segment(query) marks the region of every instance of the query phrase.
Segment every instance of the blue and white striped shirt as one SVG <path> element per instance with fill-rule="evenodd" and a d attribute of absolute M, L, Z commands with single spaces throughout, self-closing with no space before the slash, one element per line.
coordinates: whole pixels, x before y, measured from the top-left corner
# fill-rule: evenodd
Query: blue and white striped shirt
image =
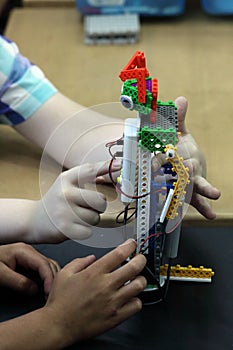
<path fill-rule="evenodd" d="M 58 90 L 50 83 L 43 73 L 37 66 L 32 64 L 27 58 L 21 55 L 16 44 L 4 37 L 0 35 L 0 123 L 15 125 L 25 121 L 28 118 Z"/>

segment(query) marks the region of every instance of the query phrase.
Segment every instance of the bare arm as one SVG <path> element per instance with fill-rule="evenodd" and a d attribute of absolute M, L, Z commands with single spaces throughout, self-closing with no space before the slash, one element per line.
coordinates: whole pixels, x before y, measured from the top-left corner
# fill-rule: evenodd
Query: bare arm
<path fill-rule="evenodd" d="M 45 148 L 49 155 L 61 164 L 68 168 L 82 164 L 83 155 L 87 153 L 90 149 L 94 149 L 93 156 L 84 162 L 93 162 L 110 159 L 108 153 L 103 144 L 100 150 L 97 149 L 98 142 L 104 142 L 107 140 L 114 140 L 122 136 L 123 132 L 123 120 L 109 117 L 82 106 L 66 97 L 58 92 L 52 97 L 26 121 L 14 127 L 15 129 L 27 138 L 38 145 L 43 149 Z M 90 130 L 86 137 L 80 139 L 80 137 Z M 96 152 L 100 153 L 97 156 Z"/>
<path fill-rule="evenodd" d="M 43 346 L 49 350 L 58 349 L 62 349 L 59 344 L 63 344 L 63 340 L 61 336 L 57 331 L 53 321 L 46 312 L 45 309 L 40 309 L 20 317 L 4 322 L 0 324 L 1 350 L 12 350 L 18 348 L 25 348 L 33 350 L 41 349 Z"/>
<path fill-rule="evenodd" d="M 105 196 L 101 193 L 84 188 L 91 183 L 95 183 L 97 177 L 107 173 L 110 162 L 99 162 L 75 167 L 62 173 L 41 200 L 37 201 L 18 199 L 0 199 L 0 243 L 7 243 L 19 241 L 23 241 L 29 243 L 59 243 L 69 238 L 78 240 L 88 238 L 92 233 L 91 226 L 98 224 L 100 218 L 100 214 L 106 210 L 106 201 Z M 119 163 L 115 168 L 119 170 Z"/>
<path fill-rule="evenodd" d="M 29 245 L 22 243 L 16 243 L 14 244 L 9 244 L 0 246 L 0 285 L 6 287 L 13 289 L 18 292 L 30 295 L 36 294 L 38 291 L 38 287 L 35 281 L 28 274 L 28 272 L 36 272 L 43 283 L 45 296 L 47 297 L 52 288 L 53 280 L 56 274 L 60 269 L 60 268 L 57 262 L 44 256 Z"/>
<path fill-rule="evenodd" d="M 33 218 L 35 217 L 36 211 L 37 202 L 36 201 L 20 199 L 0 199 L 0 223 L 1 221 L 0 230 L 0 242 L 3 243 L 26 242 L 34 243 L 33 240 L 30 240 L 30 234 L 32 226 Z"/>

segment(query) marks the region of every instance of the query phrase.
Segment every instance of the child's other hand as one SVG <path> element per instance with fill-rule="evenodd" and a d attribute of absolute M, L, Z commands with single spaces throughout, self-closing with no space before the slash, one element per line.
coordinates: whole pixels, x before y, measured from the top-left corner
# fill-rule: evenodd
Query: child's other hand
<path fill-rule="evenodd" d="M 43 283 L 45 296 L 48 296 L 52 287 L 52 284 L 55 276 L 60 269 L 59 264 L 55 261 L 44 256 L 38 252 L 31 246 L 23 243 L 17 243 L 13 244 L 0 246 L 0 285 L 13 289 L 13 290 L 31 295 L 38 293 L 38 287 L 36 283 L 31 279 L 26 276 L 28 272 L 34 272 L 38 274 L 40 278 Z M 17 269 L 25 271 L 25 275 L 17 271 L 19 270 Z"/>
<path fill-rule="evenodd" d="M 178 145 L 178 153 L 182 155 L 184 159 L 184 164 L 190 169 L 190 173 L 192 178 L 193 186 L 193 191 L 190 204 L 198 210 L 202 215 L 208 219 L 213 219 L 217 216 L 206 199 L 217 200 L 220 196 L 220 191 L 209 183 L 206 179 L 206 161 L 204 156 L 202 152 L 194 139 L 187 129 L 185 124 L 185 120 L 188 104 L 186 98 L 182 97 L 179 97 L 174 101 L 178 108 L 178 116 L 179 130 L 181 133 L 180 141 Z"/>
<path fill-rule="evenodd" d="M 187 101 L 185 97 L 179 97 L 174 101 L 178 109 L 178 130 L 181 134 L 177 148 L 179 155 L 183 158 L 183 162 L 185 166 L 189 168 L 189 173 L 191 181 L 190 188 L 192 192 L 189 200 L 191 205 L 197 209 L 205 218 L 210 219 L 214 219 L 216 216 L 207 199 L 215 200 L 220 197 L 220 191 L 209 183 L 206 179 L 206 162 L 205 157 L 202 152 L 198 145 L 192 136 L 187 129 L 185 123 L 185 119 L 188 105 Z M 165 155 L 159 154 L 153 158 L 153 171 L 159 170 L 160 166 L 168 161 L 165 160 Z M 187 191 L 188 194 L 188 188 Z"/>

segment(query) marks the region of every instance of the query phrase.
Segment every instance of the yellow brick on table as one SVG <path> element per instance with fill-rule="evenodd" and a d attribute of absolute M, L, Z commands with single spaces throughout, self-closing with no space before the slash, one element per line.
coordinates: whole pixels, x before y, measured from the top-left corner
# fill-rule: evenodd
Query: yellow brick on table
<path fill-rule="evenodd" d="M 175 266 L 171 266 L 170 275 L 169 279 L 170 278 L 171 280 L 184 281 L 207 282 L 211 282 L 212 277 L 214 276 L 214 272 L 211 268 L 202 266 L 198 267 L 193 267 L 192 265 L 184 266 L 178 264 Z M 167 264 L 160 266 L 160 274 L 165 277 L 167 276 L 168 264 Z"/>
<path fill-rule="evenodd" d="M 230 158 L 223 155 L 229 154 L 232 147 L 232 121 L 233 109 L 231 99 L 233 85 L 231 76 L 233 51 L 232 41 L 233 27 L 229 21 L 222 18 L 210 18 L 198 10 L 189 11 L 182 19 L 158 21 L 142 21 L 140 40 L 138 44 L 120 46 L 116 45 L 96 46 L 84 45 L 83 34 L 83 24 L 82 17 L 75 8 L 53 8 L 49 7 L 39 8 L 25 7 L 13 11 L 10 18 L 5 35 L 17 42 L 22 52 L 32 61 L 40 66 L 62 93 L 84 105 L 89 106 L 118 101 L 121 83 L 118 77 L 119 71 L 136 50 L 144 51 L 146 55 L 150 60 L 150 70 L 158 77 L 159 85 L 159 92 L 161 100 L 173 100 L 180 95 L 186 96 L 189 101 L 189 109 L 187 117 L 188 127 L 206 155 L 208 168 L 208 180 L 222 191 L 222 197 L 218 201 L 211 204 L 217 213 L 217 219 L 210 223 L 203 219 L 194 209 L 190 207 L 184 219 L 184 225 L 193 224 L 233 224 L 233 215 L 232 186 L 230 180 L 233 176 L 233 166 Z M 38 166 L 32 165 L 28 156 L 28 177 L 31 171 L 35 172 Z M 5 189 L 8 185 L 7 169 L 5 173 L 1 172 L 1 182 L 5 181 Z M 29 192 L 26 177 L 20 191 Z M 125 119 L 124 109 L 119 117 Z M 2 195 L 6 194 L 2 188 Z"/>

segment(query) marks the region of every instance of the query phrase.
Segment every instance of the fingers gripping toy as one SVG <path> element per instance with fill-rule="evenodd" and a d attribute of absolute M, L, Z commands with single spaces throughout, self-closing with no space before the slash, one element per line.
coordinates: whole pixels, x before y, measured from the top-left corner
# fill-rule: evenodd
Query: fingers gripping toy
<path fill-rule="evenodd" d="M 183 164 L 182 159 L 177 152 L 177 145 L 180 135 L 178 131 L 177 108 L 172 101 L 162 102 L 157 99 L 158 93 L 158 81 L 150 76 L 146 66 L 146 60 L 143 52 L 137 51 L 120 73 L 119 76 L 123 83 L 120 100 L 124 107 L 138 112 L 136 118 L 128 118 L 125 122 L 124 134 L 122 139 L 116 141 L 115 144 L 122 145 L 122 152 L 117 152 L 122 158 L 122 169 L 117 188 L 121 194 L 121 200 L 125 206 L 124 218 L 126 224 L 129 209 L 135 208 L 135 238 L 137 242 L 137 252 L 145 255 L 147 259 L 147 265 L 144 272 L 148 282 L 147 288 L 143 294 L 144 301 L 150 303 L 163 299 L 166 292 L 171 271 L 171 259 L 177 256 L 183 207 L 186 187 L 189 182 L 189 171 Z M 157 170 L 153 163 L 157 156 L 162 159 L 161 168 Z M 113 160 L 115 156 L 110 152 Z M 109 174 L 111 178 L 111 164 Z M 188 274 L 191 271 L 189 267 Z"/>

